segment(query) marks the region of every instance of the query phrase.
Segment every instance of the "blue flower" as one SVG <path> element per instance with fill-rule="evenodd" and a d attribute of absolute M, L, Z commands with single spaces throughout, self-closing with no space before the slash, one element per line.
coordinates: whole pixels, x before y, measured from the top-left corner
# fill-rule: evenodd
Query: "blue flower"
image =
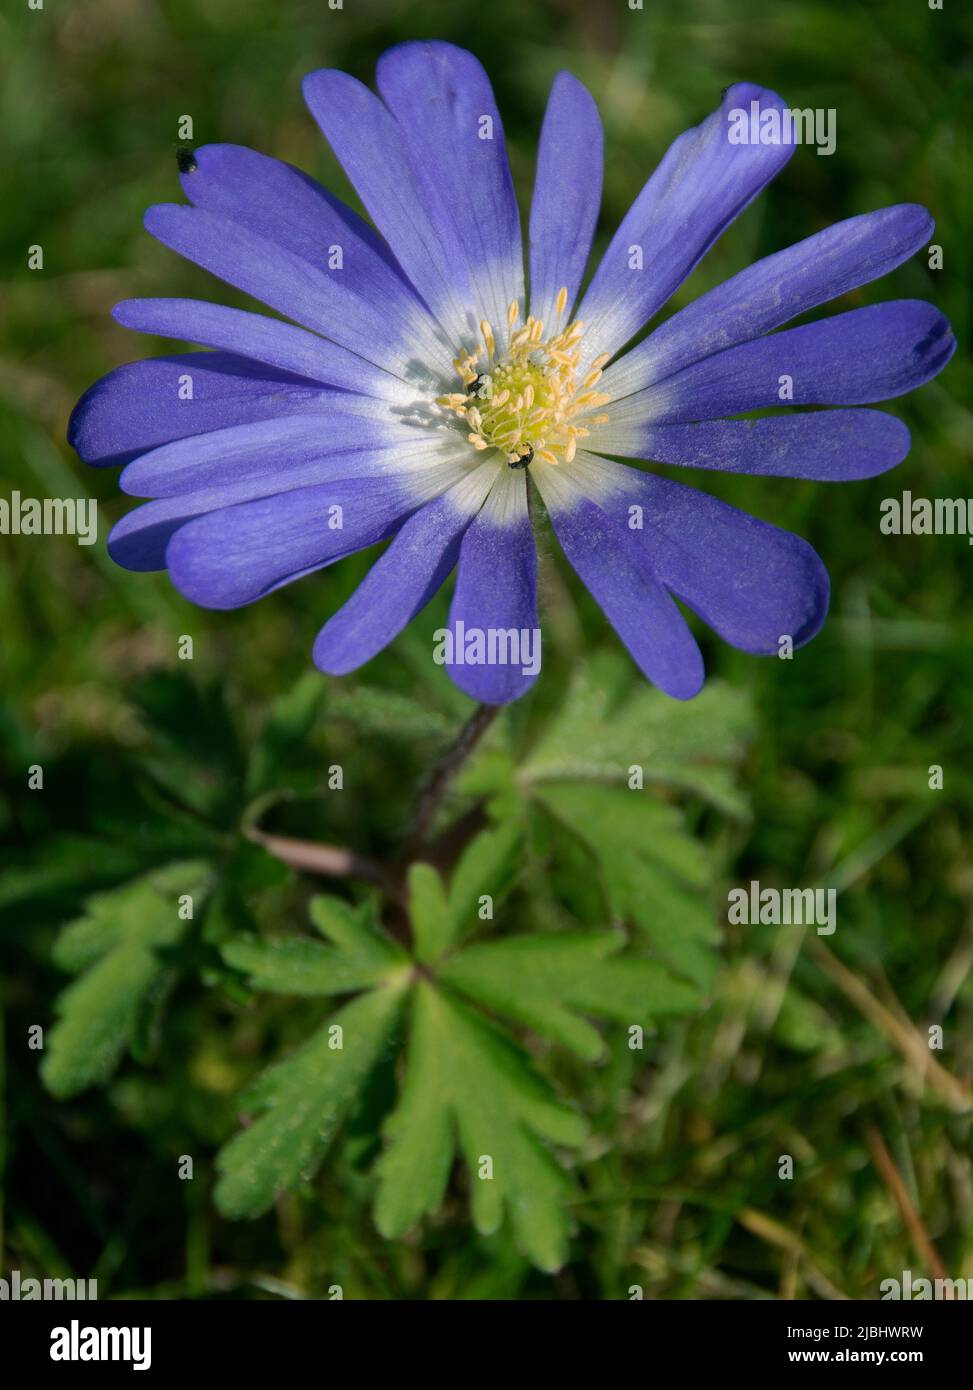
<path fill-rule="evenodd" d="M 187 299 L 126 300 L 114 310 L 120 324 L 216 350 L 148 359 L 118 368 L 89 390 L 74 410 L 68 438 L 91 465 L 123 464 L 122 490 L 149 501 L 124 517 L 108 539 L 113 559 L 132 570 L 167 569 L 178 590 L 201 606 L 234 609 L 363 548 L 390 541 L 356 592 L 317 634 L 313 659 L 326 673 L 349 673 L 390 643 L 457 568 L 450 634 L 532 632 L 537 628 L 535 547 L 528 505 L 528 477 L 537 487 L 565 553 L 647 678 L 675 697 L 690 698 L 704 682 L 701 654 L 676 598 L 736 648 L 763 655 L 810 640 L 824 623 L 830 585 L 820 558 L 803 540 L 674 480 L 609 458 L 621 455 L 661 464 L 830 481 L 870 478 L 898 464 L 909 449 L 908 429 L 888 413 L 855 408 L 908 392 L 941 371 L 956 346 L 946 319 L 923 301 L 886 302 L 772 333 L 795 317 L 892 270 L 928 242 L 933 224 L 925 208 L 909 203 L 854 217 L 758 262 L 673 315 L 626 352 L 721 233 L 788 161 L 792 145 L 734 142 L 732 112 L 783 112 L 777 94 L 745 83 L 728 88 L 718 109 L 675 141 L 623 220 L 583 295 L 579 295 L 598 214 L 604 139 L 594 100 L 569 73 L 555 79 L 543 125 L 529 227 L 527 295 L 520 222 L 499 116 L 487 76 L 473 55 L 445 43 L 396 46 L 378 64 L 379 97 L 349 75 L 324 69 L 305 79 L 304 98 L 372 218 L 374 228 L 296 168 L 238 146 L 210 145 L 181 161 L 188 205 L 151 207 L 145 225 L 160 241 L 291 321 Z M 458 686 L 478 700 L 500 704 L 522 695 L 536 676 L 516 661 L 463 659 L 459 649 L 446 664 Z M 785 404 L 784 413 L 755 419 L 729 418 Z"/>

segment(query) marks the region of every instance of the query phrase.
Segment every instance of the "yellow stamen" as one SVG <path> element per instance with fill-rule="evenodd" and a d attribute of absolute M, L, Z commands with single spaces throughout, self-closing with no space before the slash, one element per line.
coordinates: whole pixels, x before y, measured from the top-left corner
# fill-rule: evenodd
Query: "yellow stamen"
<path fill-rule="evenodd" d="M 588 414 L 594 408 L 606 404 L 611 397 L 595 390 L 610 355 L 606 353 L 594 359 L 582 380 L 578 379 L 584 323 L 575 321 L 546 339 L 543 322 L 531 315 L 521 324 L 518 300 L 512 300 L 507 311 L 509 338 L 505 354 L 498 359 L 496 339 L 489 321 L 480 321 L 482 346 L 458 354 L 453 363 L 466 392 L 451 392 L 437 398 L 437 403 L 464 421 L 469 428 L 468 441 L 478 451 L 496 449 L 512 464 L 520 463 L 533 452 L 533 457 L 548 464 L 570 463 L 575 458 L 579 440 L 590 435 L 590 427 L 606 422 L 607 416 Z M 559 322 L 567 307 L 567 287 L 562 287 L 555 302 Z"/>
<path fill-rule="evenodd" d="M 492 328 L 488 321 L 482 320 L 480 326 L 481 332 L 486 348 L 488 359 L 492 362 L 495 352 L 495 341 Z M 477 360 L 478 354 L 472 355 L 474 363 Z"/>

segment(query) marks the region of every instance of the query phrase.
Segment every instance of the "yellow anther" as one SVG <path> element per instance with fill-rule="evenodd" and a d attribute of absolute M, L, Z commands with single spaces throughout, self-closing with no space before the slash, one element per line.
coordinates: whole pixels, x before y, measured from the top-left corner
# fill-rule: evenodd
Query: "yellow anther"
<path fill-rule="evenodd" d="M 466 390 L 437 397 L 437 403 L 467 423 L 467 441 L 478 451 L 495 449 L 511 463 L 520 464 L 529 456 L 548 464 L 569 463 L 575 458 L 579 439 L 590 434 L 589 426 L 606 421 L 604 414 L 592 418 L 588 411 L 609 401 L 609 396 L 593 389 L 598 383 L 609 354 L 597 357 L 579 382 L 583 325 L 579 320 L 545 339 L 544 322 L 530 314 L 521 324 L 518 300 L 512 300 L 507 313 L 509 336 L 504 355 L 498 359 L 496 340 L 489 321 L 479 323 L 483 347 L 456 355 L 454 366 Z M 567 306 L 567 287 L 562 287 L 555 302 L 559 322 Z"/>
<path fill-rule="evenodd" d="M 486 349 L 488 358 L 491 362 L 495 353 L 495 340 L 492 328 L 488 321 L 484 319 L 480 324 L 480 328 Z M 474 356 L 472 361 L 476 362 L 476 356 Z"/>

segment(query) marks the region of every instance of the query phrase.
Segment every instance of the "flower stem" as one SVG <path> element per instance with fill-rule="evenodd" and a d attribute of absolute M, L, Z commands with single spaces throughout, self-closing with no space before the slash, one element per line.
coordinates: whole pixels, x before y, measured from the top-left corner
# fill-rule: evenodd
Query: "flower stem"
<path fill-rule="evenodd" d="M 355 878 L 378 884 L 392 899 L 398 895 L 399 887 L 395 875 L 383 865 L 342 846 L 304 840 L 268 833 L 253 827 L 246 832 L 249 839 L 260 846 L 273 857 L 300 871 L 335 878 Z"/>
<path fill-rule="evenodd" d="M 401 912 L 403 899 L 403 865 L 387 866 L 343 846 L 311 841 L 266 832 L 252 824 L 244 832 L 248 839 L 262 847 L 268 854 L 299 871 L 339 879 L 359 879 L 377 884 Z M 403 858 L 406 865 L 419 856 L 425 848 L 428 835 L 455 776 L 500 712 L 501 706 L 480 704 L 473 712 L 450 747 L 433 770 L 421 792 Z M 405 931 L 404 924 L 394 923 L 389 929 L 402 938 Z"/>
<path fill-rule="evenodd" d="M 468 719 L 455 740 L 435 768 L 420 794 L 411 831 L 406 844 L 405 857 L 407 862 L 417 857 L 425 845 L 429 833 L 451 784 L 460 769 L 503 708 L 497 705 L 479 704 Z"/>

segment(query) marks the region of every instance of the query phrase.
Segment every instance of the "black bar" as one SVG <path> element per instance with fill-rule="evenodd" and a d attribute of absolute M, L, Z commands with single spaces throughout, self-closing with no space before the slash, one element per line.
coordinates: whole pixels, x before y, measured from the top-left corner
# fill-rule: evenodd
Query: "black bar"
<path fill-rule="evenodd" d="M 336 1301 L 210 1301 L 0 1302 L 0 1351 L 5 1367 L 15 1361 L 27 1373 L 50 1366 L 67 1381 L 82 1373 L 133 1375 L 136 1358 L 150 1363 L 139 1373 L 164 1377 L 207 1370 L 248 1376 L 317 1367 L 322 1375 L 337 1373 L 335 1358 L 361 1358 L 362 1371 L 372 1375 L 385 1354 L 400 1373 L 442 1355 L 441 1373 L 464 1374 L 471 1361 L 480 1376 L 493 1365 L 507 1375 L 529 1347 L 550 1380 L 563 1362 L 566 1374 L 577 1373 L 578 1339 L 607 1371 L 627 1355 L 646 1370 L 718 1371 L 731 1376 L 755 1369 L 787 1372 L 791 1367 L 946 1370 L 966 1351 L 970 1327 L 968 1308 L 963 1301 L 776 1302 L 605 1302 L 555 1309 L 539 1300 L 451 1307 L 420 1302 Z M 54 1348 L 79 1356 L 84 1349 L 102 1351 L 102 1328 L 139 1329 L 135 1340 L 110 1333 L 104 1343 L 105 1353 L 129 1351 L 129 1360 L 52 1360 Z"/>

